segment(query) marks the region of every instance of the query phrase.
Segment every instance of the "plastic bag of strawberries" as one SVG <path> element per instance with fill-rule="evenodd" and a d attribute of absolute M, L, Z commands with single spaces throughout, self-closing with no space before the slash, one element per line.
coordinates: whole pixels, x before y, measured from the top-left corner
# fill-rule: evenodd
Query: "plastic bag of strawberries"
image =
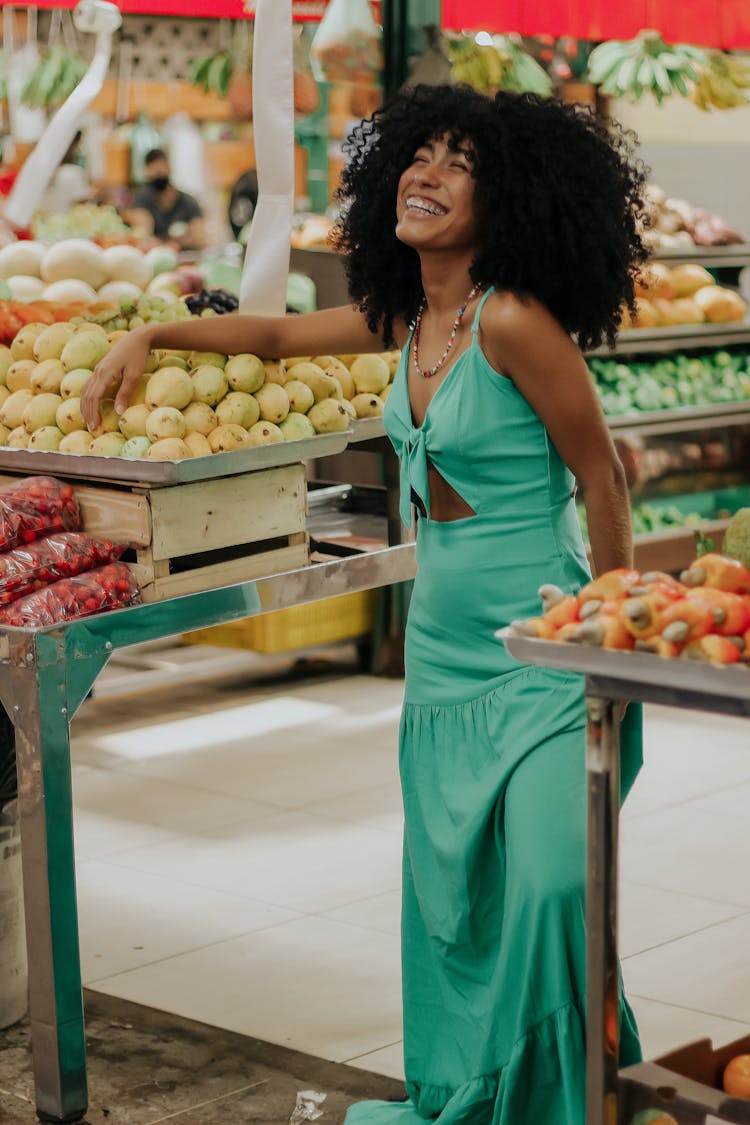
<path fill-rule="evenodd" d="M 124 546 L 100 537 L 93 537 L 81 532 L 60 532 L 0 554 L 0 607 L 9 604 L 44 586 L 49 585 L 61 579 L 78 575 L 118 560 L 124 551 Z"/>
<path fill-rule="evenodd" d="M 115 562 L 74 577 L 62 579 L 0 609 L 0 625 L 27 628 L 42 628 L 111 610 L 124 608 L 135 604 L 141 599 L 138 584 L 127 565 Z"/>
<path fill-rule="evenodd" d="M 34 476 L 21 479 L 0 487 L 0 552 L 11 550 L 22 544 L 26 544 L 53 532 L 67 530 L 72 531 L 80 529 L 80 513 L 73 487 L 49 477 Z"/>

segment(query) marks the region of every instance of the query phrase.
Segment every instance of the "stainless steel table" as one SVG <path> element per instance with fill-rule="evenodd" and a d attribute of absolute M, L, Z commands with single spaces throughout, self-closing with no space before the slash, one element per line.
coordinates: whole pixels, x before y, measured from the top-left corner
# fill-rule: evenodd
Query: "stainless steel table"
<path fill-rule="evenodd" d="M 112 653 L 117 649 L 332 596 L 411 580 L 416 570 L 413 544 L 404 544 L 227 587 L 101 615 L 44 630 L 6 629 L 0 632 L 0 699 L 15 722 L 25 904 L 30 974 L 30 1013 L 37 1111 L 42 1121 L 80 1121 L 87 1108 L 86 1056 L 75 885 L 69 723 Z"/>
<path fill-rule="evenodd" d="M 709 1101 L 701 1102 L 695 1088 L 681 1096 L 677 1075 L 669 1086 L 669 1073 L 654 1067 L 652 1082 L 647 1067 L 618 1072 L 617 874 L 620 767 L 618 705 L 624 699 L 750 717 L 750 669 L 738 665 L 722 667 L 640 653 L 607 651 L 596 648 L 517 637 L 508 628 L 498 633 L 511 655 L 523 663 L 544 665 L 584 674 L 587 705 L 586 755 L 588 796 L 587 829 L 587 1098 L 586 1125 L 628 1125 L 633 1110 L 658 1106 L 674 1116 L 683 1125 L 703 1125 L 713 1121 L 750 1122 L 750 1102 L 740 1103 L 716 1091 Z"/>

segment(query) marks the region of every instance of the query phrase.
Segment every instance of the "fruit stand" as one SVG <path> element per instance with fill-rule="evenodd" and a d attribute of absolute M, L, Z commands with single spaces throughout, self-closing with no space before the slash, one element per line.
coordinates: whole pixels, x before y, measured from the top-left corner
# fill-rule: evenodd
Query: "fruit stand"
<path fill-rule="evenodd" d="M 144 593 L 151 587 L 153 602 L 44 629 L 10 628 L 0 631 L 0 697 L 16 725 L 18 782 L 30 975 L 30 1008 L 38 1113 L 45 1120 L 72 1121 L 82 1119 L 87 1105 L 85 1042 L 78 941 L 73 840 L 69 722 L 113 652 L 128 645 L 164 638 L 326 598 L 408 581 L 415 573 L 414 545 L 402 544 L 307 565 L 307 536 L 303 530 L 289 546 L 183 571 L 160 586 L 159 557 L 150 559 L 157 572 L 144 584 Z M 104 457 L 99 470 L 107 479 L 94 479 L 91 459 L 7 449 L 0 454 L 0 474 L 24 474 L 19 459 L 32 459 L 35 470 L 47 459 L 57 471 L 75 461 L 87 461 L 85 486 L 77 490 L 84 521 L 92 531 L 103 520 L 140 520 L 142 529 L 151 529 L 151 545 L 142 552 L 157 556 L 156 540 L 193 539 L 201 527 L 213 538 L 203 544 L 203 564 L 207 549 L 227 540 L 227 524 L 210 521 L 215 507 L 208 496 L 200 514 L 187 500 L 197 489 L 240 488 L 244 496 L 251 485 L 255 498 L 251 519 L 276 519 L 272 542 L 305 511 L 304 475 L 270 490 L 269 478 L 303 470 L 297 456 L 343 449 L 350 434 L 332 434 L 297 443 L 282 444 L 183 462 L 192 479 L 179 481 L 180 463 L 151 464 Z M 225 474 L 197 480 L 200 460 Z M 119 488 L 120 505 L 119 511 L 111 500 Z M 323 555 L 326 544 L 315 544 Z"/>
<path fill-rule="evenodd" d="M 614 1125 L 619 1121 L 675 1121 L 682 1125 L 706 1125 L 710 1122 L 750 1123 L 750 1101 L 729 1096 L 720 1090 L 653 1063 L 640 1064 L 618 1072 L 618 1021 L 617 898 L 619 790 L 619 735 L 616 715 L 619 701 L 630 700 L 750 718 L 750 678 L 746 667 L 724 667 L 662 658 L 641 652 L 619 652 L 524 637 L 505 629 L 499 635 L 516 660 L 582 673 L 586 678 L 587 711 L 588 845 L 587 896 L 587 1125 Z"/>

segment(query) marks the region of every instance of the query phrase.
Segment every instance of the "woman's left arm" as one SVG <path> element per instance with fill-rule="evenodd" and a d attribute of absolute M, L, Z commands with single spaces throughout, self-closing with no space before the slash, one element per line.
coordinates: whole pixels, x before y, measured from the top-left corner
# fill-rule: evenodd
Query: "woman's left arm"
<path fill-rule="evenodd" d="M 615 448 L 587 365 L 580 351 L 560 325 L 540 303 L 531 298 L 522 300 L 509 295 L 498 295 L 497 300 L 490 300 L 482 320 L 482 337 L 486 355 L 496 370 L 509 377 L 543 422 L 559 454 L 583 488 L 595 573 L 632 565 L 632 538 L 629 496 L 624 470 Z"/>

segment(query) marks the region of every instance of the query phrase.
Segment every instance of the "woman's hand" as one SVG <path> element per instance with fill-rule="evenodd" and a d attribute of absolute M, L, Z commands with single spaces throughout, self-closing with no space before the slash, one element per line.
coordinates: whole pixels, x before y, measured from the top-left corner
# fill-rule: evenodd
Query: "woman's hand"
<path fill-rule="evenodd" d="M 100 405 L 103 399 L 114 398 L 116 411 L 121 414 L 127 409 L 139 380 L 145 374 L 151 343 L 151 332 L 145 327 L 131 331 L 117 343 L 96 367 L 91 377 L 84 386 L 81 396 L 81 413 L 90 431 L 100 424 Z"/>

